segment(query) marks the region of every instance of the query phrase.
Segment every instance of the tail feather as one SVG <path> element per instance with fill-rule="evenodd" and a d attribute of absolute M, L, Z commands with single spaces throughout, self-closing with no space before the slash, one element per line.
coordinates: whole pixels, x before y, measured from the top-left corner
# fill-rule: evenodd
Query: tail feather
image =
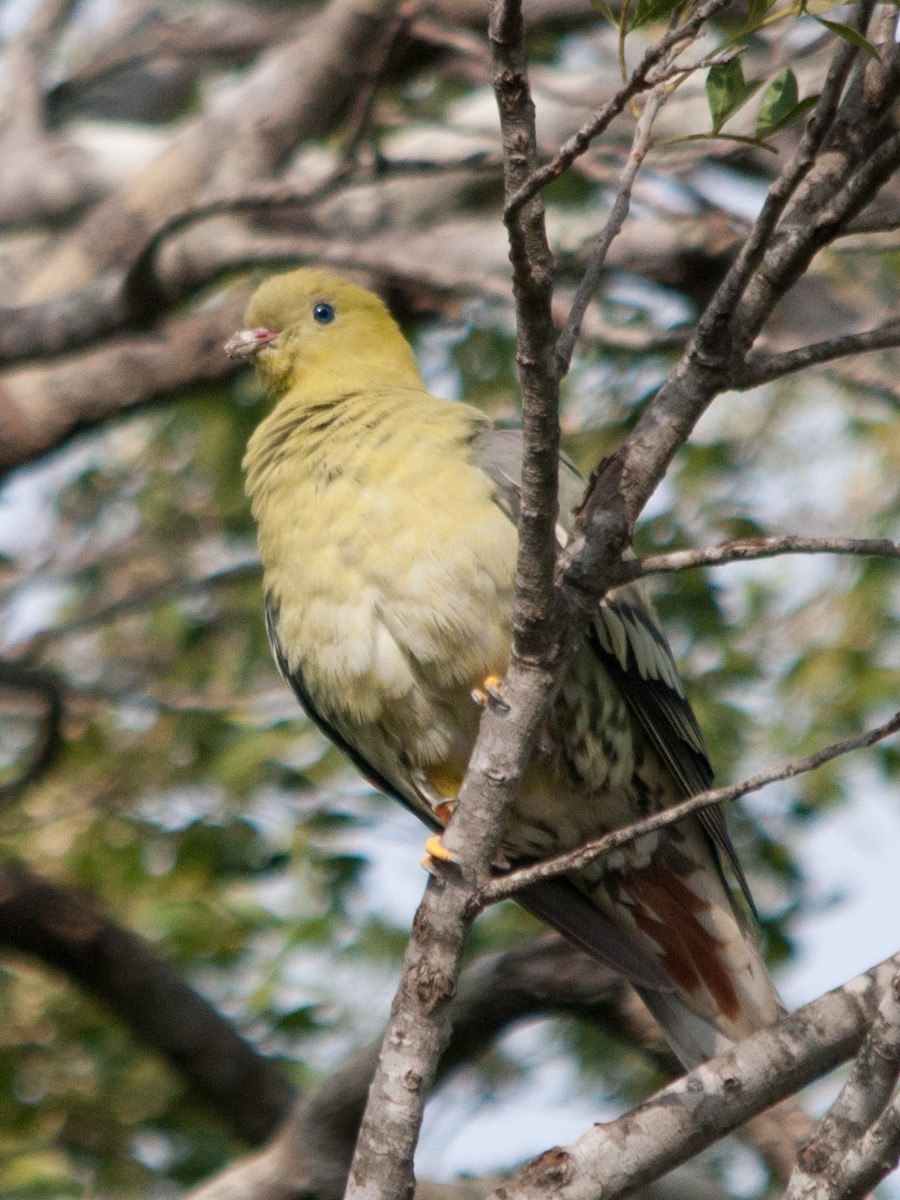
<path fill-rule="evenodd" d="M 682 873 L 656 859 L 645 867 L 622 874 L 615 890 L 615 902 L 631 921 L 644 950 L 652 950 L 675 988 L 673 993 L 661 992 L 646 1001 L 686 1065 L 695 1065 L 731 1043 L 777 1020 L 784 1009 L 748 924 L 736 910 L 720 879 L 711 870 L 696 869 Z"/>

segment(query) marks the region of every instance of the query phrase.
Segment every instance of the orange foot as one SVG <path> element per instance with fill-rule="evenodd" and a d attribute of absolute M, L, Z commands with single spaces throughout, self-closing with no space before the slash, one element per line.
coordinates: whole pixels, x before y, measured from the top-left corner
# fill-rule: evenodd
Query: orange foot
<path fill-rule="evenodd" d="M 459 862 L 458 856 L 447 848 L 439 834 L 435 834 L 428 838 L 425 844 L 425 855 L 421 861 L 421 866 L 431 874 L 439 874 L 438 864 L 455 864 Z"/>
<path fill-rule="evenodd" d="M 472 699 L 481 707 L 490 706 L 493 710 L 504 713 L 509 711 L 509 705 L 504 701 L 500 690 L 503 682 L 502 677 L 492 674 L 486 677 L 481 687 L 477 687 L 471 691 Z"/>

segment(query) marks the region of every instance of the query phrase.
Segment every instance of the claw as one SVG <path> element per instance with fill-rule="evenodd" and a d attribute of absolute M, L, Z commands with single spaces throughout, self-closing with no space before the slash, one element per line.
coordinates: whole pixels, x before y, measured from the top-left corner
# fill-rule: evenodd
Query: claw
<path fill-rule="evenodd" d="M 493 674 L 486 677 L 481 687 L 477 687 L 471 691 L 472 699 L 482 708 L 489 705 L 494 711 L 505 713 L 509 711 L 509 706 L 503 698 L 500 690 L 503 682 L 502 677 Z"/>

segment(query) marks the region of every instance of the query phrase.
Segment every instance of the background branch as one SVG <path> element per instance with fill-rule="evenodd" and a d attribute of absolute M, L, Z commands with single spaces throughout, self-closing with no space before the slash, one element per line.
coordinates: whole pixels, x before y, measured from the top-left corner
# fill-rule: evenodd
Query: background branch
<path fill-rule="evenodd" d="M 140 938 L 116 925 L 83 893 L 43 880 L 24 868 L 7 863 L 0 868 L 0 942 L 7 949 L 38 957 L 42 962 L 60 970 L 122 1020 L 138 1038 L 168 1060 L 196 1092 L 240 1137 L 255 1143 L 279 1124 L 292 1100 L 294 1090 L 276 1066 L 261 1055 L 195 991 L 186 985 Z"/>
<path fill-rule="evenodd" d="M 622 561 L 618 569 L 619 581 L 624 582 L 650 574 L 671 572 L 705 566 L 714 566 L 787 554 L 839 554 L 895 558 L 900 556 L 900 544 L 887 539 L 867 539 L 820 537 L 805 537 L 798 535 L 737 539 L 720 545 L 646 556 Z"/>

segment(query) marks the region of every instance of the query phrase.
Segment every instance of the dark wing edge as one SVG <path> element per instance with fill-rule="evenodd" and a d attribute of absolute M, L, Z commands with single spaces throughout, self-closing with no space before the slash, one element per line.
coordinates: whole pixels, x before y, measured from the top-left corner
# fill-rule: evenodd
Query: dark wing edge
<path fill-rule="evenodd" d="M 701 732 L 682 685 L 671 651 L 650 605 L 639 586 L 628 585 L 610 594 L 601 604 L 588 637 L 593 650 L 622 693 L 632 713 L 687 798 L 712 786 L 713 772 Z M 519 512 L 522 450 L 522 438 L 519 430 L 493 429 L 480 431 L 473 440 L 473 462 L 493 481 L 495 502 L 516 524 Z M 702 810 L 697 816 L 711 843 L 719 871 L 723 857 L 728 862 L 752 914 L 759 919 L 750 888 L 729 835 L 724 813 L 718 805 Z M 560 526 L 563 534 L 571 527 L 572 511 L 581 500 L 586 484 L 573 464 L 563 455 L 560 460 Z"/>
<path fill-rule="evenodd" d="M 671 984 L 655 961 L 602 916 L 567 880 L 559 878 L 540 882 L 525 889 L 514 897 L 528 912 L 557 929 L 581 948 L 620 973 L 631 982 L 654 991 L 671 991 Z M 273 598 L 269 594 L 265 598 L 265 620 L 268 639 L 279 672 L 292 689 L 307 715 L 326 737 L 345 754 L 367 781 L 384 794 L 399 801 L 417 817 L 437 832 L 441 827 L 437 820 L 429 820 L 423 808 L 414 806 L 400 791 L 368 762 L 316 709 L 299 669 L 290 667 L 278 634 L 278 608 Z"/>
<path fill-rule="evenodd" d="M 558 876 L 532 884 L 515 893 L 515 900 L 530 913 L 555 929 L 592 957 L 614 970 L 635 986 L 654 992 L 674 992 L 673 985 L 655 959 L 601 913 L 566 879 Z M 526 864 L 514 862 L 513 867 Z"/>
<path fill-rule="evenodd" d="M 700 729 L 683 689 L 671 651 L 652 612 L 637 590 L 629 588 L 625 596 L 614 592 L 602 602 L 587 638 L 593 650 L 621 691 L 632 713 L 687 798 L 712 787 L 714 775 Z M 696 814 L 716 853 L 727 860 L 753 916 L 758 920 L 758 914 L 748 882 L 728 832 L 725 816 L 720 806 L 714 805 Z"/>
<path fill-rule="evenodd" d="M 382 775 L 318 712 L 304 683 L 302 670 L 290 667 L 278 635 L 278 606 L 268 593 L 265 597 L 265 621 L 268 640 L 279 672 L 292 689 L 307 715 L 324 735 L 347 756 L 363 777 L 378 790 L 410 807 L 409 803 L 391 783 Z M 413 809 L 420 818 L 422 813 Z"/>

